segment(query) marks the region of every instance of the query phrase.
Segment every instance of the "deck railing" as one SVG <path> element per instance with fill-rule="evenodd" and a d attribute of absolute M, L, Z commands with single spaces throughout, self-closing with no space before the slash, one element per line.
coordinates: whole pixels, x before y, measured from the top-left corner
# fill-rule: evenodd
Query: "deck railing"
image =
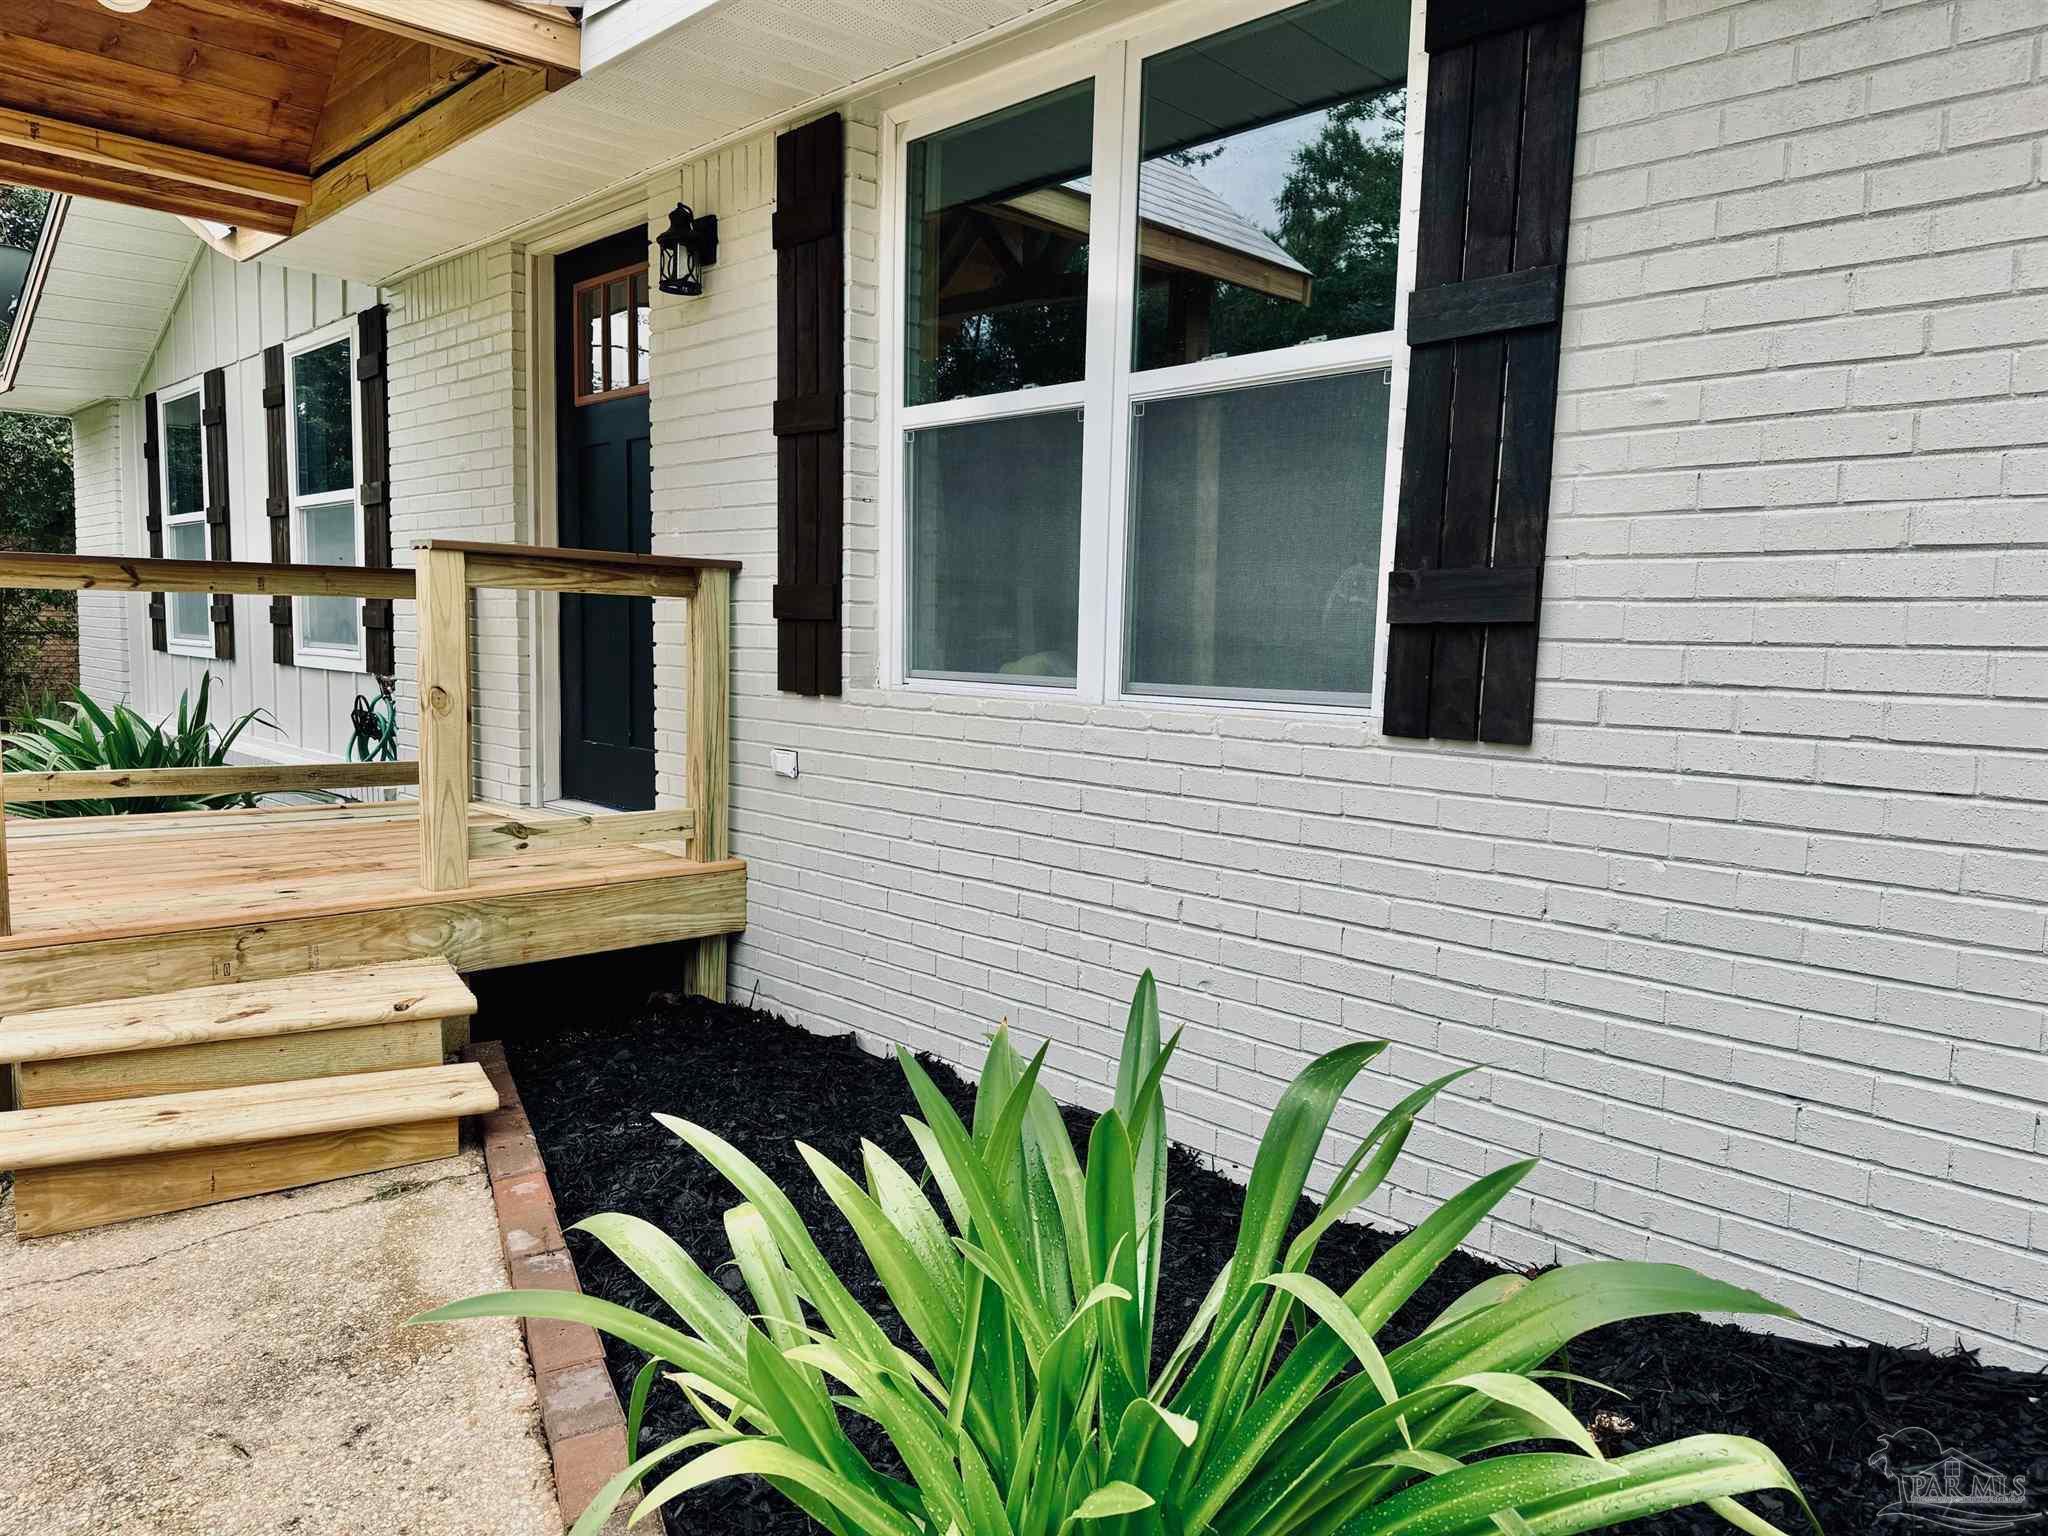
<path fill-rule="evenodd" d="M 428 891 L 457 891 L 470 884 L 470 860 L 546 848 L 683 838 L 693 860 L 709 862 L 729 856 L 731 590 L 738 562 L 428 539 L 417 544 L 414 570 L 0 552 L 0 588 L 384 598 L 415 601 L 418 620 L 418 761 L 405 763 L 274 765 L 81 773 L 0 774 L 0 937 L 9 933 L 5 803 L 175 795 L 179 797 L 418 785 L 419 884 Z M 685 808 L 471 825 L 470 591 L 481 588 L 688 599 Z M 688 984 L 705 995 L 723 997 L 726 941 L 722 936 L 693 944 Z"/>

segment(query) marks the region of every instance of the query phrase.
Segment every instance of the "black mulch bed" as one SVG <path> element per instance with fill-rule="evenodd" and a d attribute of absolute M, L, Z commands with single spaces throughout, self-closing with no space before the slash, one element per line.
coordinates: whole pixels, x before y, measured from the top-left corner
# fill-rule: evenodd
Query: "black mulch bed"
<path fill-rule="evenodd" d="M 864 1052 L 851 1036 L 811 1036 L 766 1013 L 621 988 L 614 974 L 606 1001 L 593 991 L 600 974 L 548 968 L 500 974 L 479 1020 L 497 1026 L 538 1136 L 564 1225 L 600 1211 L 623 1210 L 654 1222 L 736 1291 L 722 1215 L 737 1197 L 716 1173 L 649 1117 L 660 1110 L 709 1125 L 780 1182 L 855 1297 L 908 1344 L 858 1244 L 792 1148 L 799 1137 L 858 1174 L 860 1139 L 874 1139 L 907 1167 L 921 1167 L 900 1117 L 915 1105 L 895 1063 Z M 1569 1367 L 1628 1393 L 1600 1427 L 1606 1450 L 1620 1452 L 1703 1431 L 1754 1435 L 1777 1450 L 1806 1490 L 1828 1536 L 1862 1536 L 1881 1525 L 1894 1488 L 1867 1463 L 1882 1436 L 1912 1426 L 2006 1474 L 2026 1474 L 2037 1512 L 2048 1502 L 2048 1381 L 1954 1356 L 1880 1347 L 1815 1346 L 1687 1317 L 1621 1323 L 1585 1336 L 1570 1351 Z M 1241 1187 L 1178 1146 L 1172 1156 L 1159 1337 L 1170 1348 L 1233 1246 Z M 673 1536 L 803 1536 L 817 1527 L 763 1485 L 725 1481 L 666 1511 Z M 1387 1327 L 1382 1343 L 1398 1343 L 1497 1266 L 1459 1252 Z M 1341 1290 L 1392 1242 L 1390 1232 L 1346 1222 L 1324 1237 L 1314 1269 Z M 580 1276 L 590 1293 L 660 1313 L 660 1303 L 590 1238 L 570 1234 Z M 657 1385 L 650 1413 L 650 1446 L 694 1426 L 678 1394 Z M 1724 1536 L 1731 1529 L 1706 1511 L 1679 1511 L 1651 1522 L 1659 1536 Z M 608 1339 L 608 1362 L 623 1402 L 641 1359 Z M 879 1467 L 894 1461 L 870 1425 L 856 1420 L 850 1431 Z M 930 1059 L 925 1063 L 965 1115 L 972 1088 Z M 1769 1494 L 1750 1501 L 1784 1529 L 1796 1529 L 1788 1502 Z M 1082 1145 L 1092 1115 L 1070 1110 L 1068 1123 Z M 508 1019 L 581 1019 L 514 1031 Z M 549 994 L 571 1007 L 534 1007 Z M 2040 1513 L 2021 1529 L 2044 1530 Z"/>

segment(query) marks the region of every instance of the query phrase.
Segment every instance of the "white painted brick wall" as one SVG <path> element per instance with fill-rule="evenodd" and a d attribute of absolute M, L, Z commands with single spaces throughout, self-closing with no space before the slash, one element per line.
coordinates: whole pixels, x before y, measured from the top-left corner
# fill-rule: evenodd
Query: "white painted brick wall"
<path fill-rule="evenodd" d="M 656 549 L 737 556 L 734 848 L 752 862 L 751 928 L 735 950 L 734 996 L 973 1064 L 995 1020 L 1050 1039 L 1060 1092 L 1101 1102 L 1132 978 L 1151 964 L 1187 1037 L 1171 1090 L 1178 1135 L 1240 1167 L 1283 1081 L 1314 1053 L 1363 1035 L 1394 1042 L 1343 1129 L 1450 1066 L 1484 1064 L 1435 1110 L 1376 1214 L 1407 1221 L 1485 1168 L 1534 1152 L 1545 1164 L 1478 1239 L 1512 1262 L 1601 1254 L 1679 1259 L 1763 1288 L 1829 1331 L 1942 1346 L 1962 1337 L 2001 1361 L 2048 1362 L 2044 911 L 2048 900 L 2048 200 L 2040 160 L 2048 110 L 2039 0 L 1594 0 L 1590 9 L 1536 742 L 1528 751 L 1388 741 L 1360 720 L 935 696 L 876 688 L 877 127 L 851 121 L 847 697 L 807 701 L 775 691 L 772 143 L 747 141 L 650 189 L 650 212 L 681 196 L 721 217 L 722 249 L 705 301 L 659 305 L 654 389 Z M 660 636 L 664 788 L 680 782 L 680 628 Z M 771 747 L 802 750 L 797 783 L 769 774 Z"/>
<path fill-rule="evenodd" d="M 435 266 L 388 291 L 393 548 L 395 564 L 411 566 L 413 540 L 433 535 L 479 541 L 524 542 L 533 539 L 526 456 L 526 257 L 522 246 L 504 242 Z M 515 804 L 529 803 L 531 787 L 531 710 L 527 687 L 530 602 L 521 593 L 488 590 L 472 596 L 472 677 L 474 793 Z M 410 756 L 417 740 L 417 616 L 413 604 L 396 604 L 396 654 L 403 751 Z"/>
<path fill-rule="evenodd" d="M 73 419 L 75 547 L 82 554 L 117 554 L 125 552 L 130 509 L 123 492 L 129 408 L 123 402 L 109 402 L 90 408 Z M 130 690 L 129 627 L 137 601 L 128 595 L 81 593 L 78 598 L 80 686 L 98 701 L 118 701 L 128 697 Z"/>

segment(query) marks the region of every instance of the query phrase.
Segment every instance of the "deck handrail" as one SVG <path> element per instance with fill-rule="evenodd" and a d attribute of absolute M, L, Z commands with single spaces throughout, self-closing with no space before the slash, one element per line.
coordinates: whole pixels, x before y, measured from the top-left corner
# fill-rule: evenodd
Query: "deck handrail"
<path fill-rule="evenodd" d="M 5 774 L 5 799 L 19 804 L 87 800 L 170 797 L 205 798 L 224 795 L 412 786 L 418 783 L 418 762 L 358 763 L 315 763 L 297 764 L 228 764 L 215 766 L 93 771 L 11 772 Z"/>
<path fill-rule="evenodd" d="M 18 800 L 287 791 L 293 789 L 419 784 L 420 886 L 429 891 L 459 890 L 469 885 L 469 859 L 539 840 L 496 832 L 477 838 L 470 827 L 469 590 L 483 588 L 689 599 L 685 783 L 688 817 L 646 818 L 581 834 L 587 842 L 684 835 L 691 860 L 710 863 L 729 857 L 730 639 L 737 561 L 438 539 L 417 541 L 415 569 L 0 552 L 0 588 L 386 598 L 417 602 L 419 759 L 414 763 L 154 770 L 187 778 L 145 780 L 141 773 L 0 775 L 0 937 L 10 933 L 4 808 L 12 779 L 28 781 L 13 793 Z M 698 940 L 690 954 L 688 984 L 703 995 L 724 998 L 726 939 Z"/>

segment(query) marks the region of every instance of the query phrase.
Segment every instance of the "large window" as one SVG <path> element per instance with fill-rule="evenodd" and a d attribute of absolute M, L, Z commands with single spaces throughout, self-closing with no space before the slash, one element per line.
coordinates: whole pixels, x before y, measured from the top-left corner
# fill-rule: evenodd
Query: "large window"
<path fill-rule="evenodd" d="M 1378 620 L 1409 39 L 1407 0 L 1316 0 L 1288 7 L 1245 0 L 1234 25 L 1135 32 L 1073 70 L 898 124 L 902 245 L 896 502 L 901 507 L 903 672 L 942 683 L 1035 683 L 1097 696 L 1189 697 L 1358 706 L 1371 699 Z"/>
<path fill-rule="evenodd" d="M 292 557 L 296 563 L 353 566 L 362 564 L 362 523 L 357 498 L 358 440 L 355 405 L 354 324 L 353 319 L 290 347 L 287 352 L 289 474 Z M 361 671 L 363 663 L 361 601 L 351 597 L 300 597 L 294 600 L 295 660 L 302 666 Z"/>
<path fill-rule="evenodd" d="M 207 463 L 200 380 L 159 395 L 164 553 L 168 558 L 203 561 L 212 558 L 207 513 L 209 476 L 226 473 L 226 466 Z M 210 655 L 213 649 L 208 595 L 183 591 L 168 595 L 168 648 L 188 654 Z"/>

